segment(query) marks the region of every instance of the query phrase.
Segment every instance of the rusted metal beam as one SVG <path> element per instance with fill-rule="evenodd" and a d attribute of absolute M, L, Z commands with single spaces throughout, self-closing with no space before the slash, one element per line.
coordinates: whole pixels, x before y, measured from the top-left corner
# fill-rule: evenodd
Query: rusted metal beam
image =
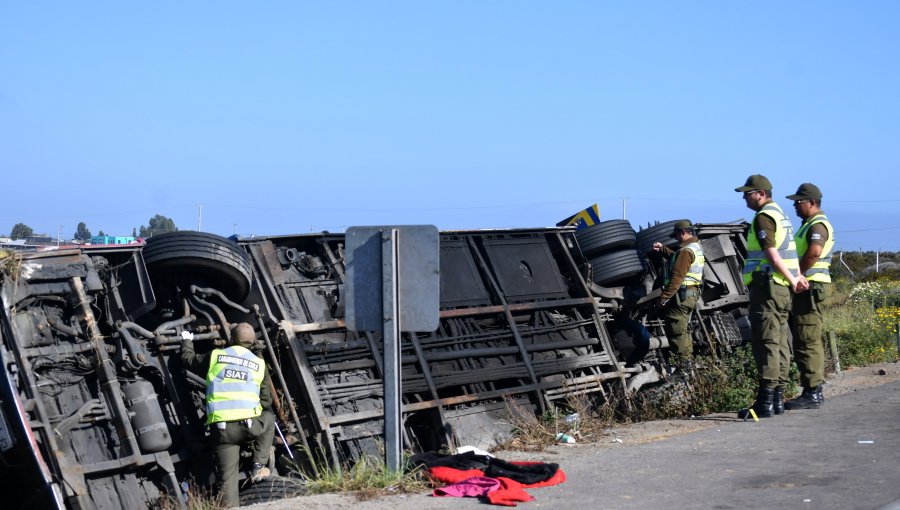
<path fill-rule="evenodd" d="M 504 313 L 506 309 L 512 312 L 541 310 L 551 308 L 562 308 L 588 304 L 591 305 L 595 302 L 594 298 L 589 297 L 587 298 L 581 298 L 558 300 L 550 300 L 537 302 L 527 303 L 508 304 L 505 306 L 495 306 L 475 307 L 447 310 L 440 311 L 440 318 L 444 318 L 485 315 L 499 313 Z"/>
<path fill-rule="evenodd" d="M 429 409 L 440 406 L 446 406 L 464 404 L 521 393 L 525 393 L 563 387 L 572 384 L 582 384 L 590 382 L 600 382 L 620 377 L 615 371 L 606 373 L 563 381 L 551 381 L 520 386 L 515 388 L 489 391 L 475 394 L 446 398 L 403 405 L 402 412 L 414 412 Z M 330 422 L 334 425 L 363 421 L 383 416 L 383 410 L 372 410 L 332 417 Z"/>

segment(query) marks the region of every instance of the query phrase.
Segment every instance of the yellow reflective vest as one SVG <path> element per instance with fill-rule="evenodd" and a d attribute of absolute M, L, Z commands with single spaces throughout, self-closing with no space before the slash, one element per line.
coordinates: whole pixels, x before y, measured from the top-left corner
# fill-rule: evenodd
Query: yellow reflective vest
<path fill-rule="evenodd" d="M 822 252 L 817 262 L 806 271 L 805 275 L 809 281 L 825 283 L 831 283 L 830 272 L 830 267 L 832 260 L 832 252 L 834 244 L 834 231 L 832 226 L 825 215 L 820 212 L 802 224 L 795 237 L 795 241 L 797 249 L 798 256 L 801 260 L 808 250 L 807 233 L 814 224 L 821 223 L 828 230 L 828 238 L 823 247 Z"/>
<path fill-rule="evenodd" d="M 799 260 L 793 235 L 792 224 L 781 208 L 773 200 L 764 205 L 754 218 L 761 214 L 769 215 L 774 221 L 776 226 L 775 235 L 775 246 L 783 262 L 794 276 L 800 276 Z M 756 233 L 755 221 L 751 224 L 747 244 L 747 258 L 743 270 L 743 280 L 745 285 L 749 285 L 753 280 L 753 273 L 758 272 L 771 273 L 773 279 L 778 285 L 790 286 L 790 282 L 776 270 L 772 266 L 761 247 Z"/>
<path fill-rule="evenodd" d="M 694 255 L 694 260 L 687 272 L 681 284 L 683 286 L 700 286 L 702 282 L 703 270 L 705 263 L 705 259 L 702 248 L 699 242 L 691 242 L 680 249 L 688 249 L 692 251 Z M 677 251 L 669 260 L 669 276 L 673 273 L 675 264 L 677 257 Z M 665 280 L 664 285 L 668 286 L 671 276 Z"/>
<path fill-rule="evenodd" d="M 244 347 L 235 345 L 224 349 L 216 349 L 211 352 L 210 364 L 206 379 L 207 389 L 207 424 L 236 421 L 260 416 L 262 411 L 259 395 L 265 371 L 265 362 Z"/>

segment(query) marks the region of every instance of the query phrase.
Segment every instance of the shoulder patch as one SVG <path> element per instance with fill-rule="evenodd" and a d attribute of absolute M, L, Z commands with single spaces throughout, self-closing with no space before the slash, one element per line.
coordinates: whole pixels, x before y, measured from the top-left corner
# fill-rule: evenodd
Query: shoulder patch
<path fill-rule="evenodd" d="M 822 239 L 822 235 L 818 233 L 813 233 L 810 235 L 810 239 L 813 240 L 820 240 Z"/>
<path fill-rule="evenodd" d="M 764 239 L 768 236 L 767 235 L 766 231 L 762 230 L 758 232 L 757 235 L 759 239 Z"/>

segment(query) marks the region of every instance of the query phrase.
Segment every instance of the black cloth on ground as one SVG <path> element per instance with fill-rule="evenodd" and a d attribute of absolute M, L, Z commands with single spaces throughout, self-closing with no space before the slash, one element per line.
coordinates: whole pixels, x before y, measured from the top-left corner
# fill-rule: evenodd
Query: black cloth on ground
<path fill-rule="evenodd" d="M 499 477 L 505 477 L 527 485 L 533 484 L 545 481 L 553 477 L 557 472 L 559 465 L 555 463 L 515 464 L 496 458 L 492 458 L 489 465 L 484 471 L 486 476 L 494 478 Z"/>
<path fill-rule="evenodd" d="M 478 455 L 473 452 L 451 455 L 443 455 L 432 451 L 413 455 L 410 459 L 410 463 L 415 466 L 423 466 L 427 468 L 436 467 L 449 467 L 462 470 L 475 469 L 484 470 L 488 465 L 491 457 L 482 455 Z"/>
<path fill-rule="evenodd" d="M 486 477 L 505 477 L 527 485 L 543 482 L 553 477 L 559 468 L 558 463 L 540 463 L 516 464 L 497 458 L 482 455 L 478 455 L 473 452 L 451 455 L 442 455 L 435 452 L 425 452 L 411 457 L 410 461 L 413 466 L 423 466 L 427 468 L 436 467 L 448 467 L 461 470 L 476 469 L 483 470 Z"/>

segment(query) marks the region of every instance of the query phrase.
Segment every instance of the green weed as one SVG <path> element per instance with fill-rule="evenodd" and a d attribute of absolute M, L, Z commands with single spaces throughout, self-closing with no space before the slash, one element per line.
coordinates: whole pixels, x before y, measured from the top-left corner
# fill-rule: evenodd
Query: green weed
<path fill-rule="evenodd" d="M 642 390 L 634 397 L 635 405 L 631 420 L 636 421 L 645 421 L 703 415 L 721 412 L 731 412 L 746 406 L 754 399 L 757 389 L 757 371 L 750 346 L 746 345 L 735 349 L 732 355 L 717 362 L 712 357 L 700 356 L 695 359 L 694 368 L 689 374 L 681 373 L 669 378 L 664 384 Z M 791 392 L 793 387 L 786 391 Z"/>
<path fill-rule="evenodd" d="M 429 481 L 422 471 L 417 469 L 395 471 L 388 469 L 383 458 L 364 456 L 351 466 L 333 467 L 307 450 L 305 452 L 311 469 L 294 468 L 294 474 L 305 480 L 306 490 L 311 494 L 346 492 L 353 492 L 359 500 L 365 500 L 387 494 L 420 492 L 429 488 Z"/>

